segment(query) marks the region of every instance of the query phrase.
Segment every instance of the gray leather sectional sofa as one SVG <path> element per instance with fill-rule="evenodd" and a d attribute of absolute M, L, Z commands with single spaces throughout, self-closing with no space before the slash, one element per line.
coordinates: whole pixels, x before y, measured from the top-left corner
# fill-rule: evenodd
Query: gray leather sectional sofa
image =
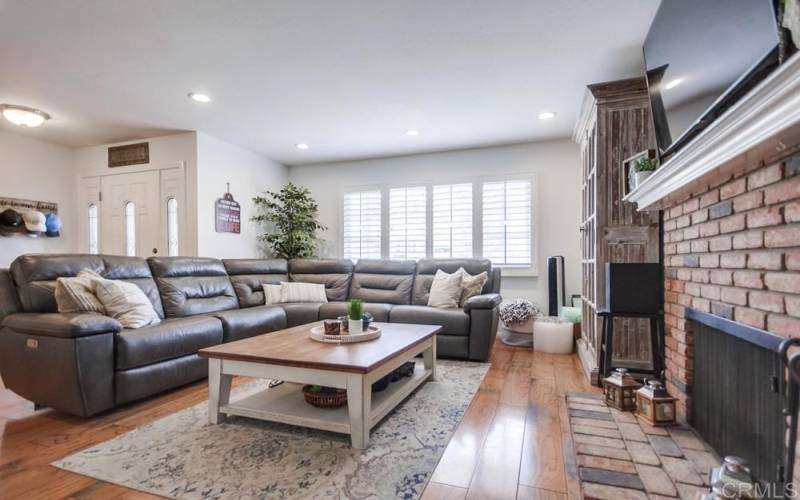
<path fill-rule="evenodd" d="M 25 255 L 16 259 L 7 270 L 0 270 L 0 374 L 6 386 L 28 400 L 75 415 L 91 415 L 206 377 L 208 363 L 197 355 L 198 349 L 345 314 L 348 299 L 359 298 L 377 321 L 443 325 L 437 344 L 438 356 L 487 361 L 496 334 L 501 273 L 486 260 L 460 259 L 408 261 L 362 260 L 355 264 L 348 260 L 225 260 L 184 257 L 143 259 L 132 257 L 92 255 Z M 59 314 L 54 297 L 55 280 L 59 277 L 71 277 L 87 267 L 110 279 L 118 279 L 137 284 L 147 294 L 162 322 L 134 330 L 123 329 L 117 320 L 97 314 Z M 469 299 L 462 309 L 437 309 L 427 306 L 428 294 L 436 269 L 454 272 L 462 266 L 471 274 L 489 271 L 489 279 L 481 295 Z M 265 306 L 262 284 L 289 281 L 324 283 L 329 303 L 295 303 Z"/>

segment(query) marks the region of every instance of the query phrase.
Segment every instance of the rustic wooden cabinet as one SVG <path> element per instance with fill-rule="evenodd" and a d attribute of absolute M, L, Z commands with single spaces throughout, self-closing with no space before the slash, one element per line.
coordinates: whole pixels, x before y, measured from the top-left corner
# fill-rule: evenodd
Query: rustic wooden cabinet
<path fill-rule="evenodd" d="M 605 306 L 604 268 L 606 262 L 659 262 L 659 216 L 657 212 L 637 212 L 634 204 L 623 201 L 625 176 L 622 169 L 622 161 L 640 151 L 655 148 L 655 139 L 644 78 L 638 78 L 589 85 L 574 137 L 581 149 L 581 206 L 582 328 L 582 335 L 578 342 L 578 350 L 585 372 L 594 384 L 599 384 L 598 366 L 601 353 L 601 320 L 596 313 Z M 645 323 L 634 319 L 617 319 L 614 324 L 615 330 L 613 357 L 622 364 L 633 367 L 648 367 L 651 360 L 649 334 Z"/>

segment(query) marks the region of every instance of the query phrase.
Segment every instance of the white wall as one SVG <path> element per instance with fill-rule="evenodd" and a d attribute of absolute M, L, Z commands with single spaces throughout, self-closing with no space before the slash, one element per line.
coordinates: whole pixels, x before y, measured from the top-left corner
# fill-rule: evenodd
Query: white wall
<path fill-rule="evenodd" d="M 198 255 L 222 258 L 249 258 L 263 256 L 262 249 L 257 240 L 257 235 L 261 229 L 249 220 L 256 212 L 252 198 L 266 190 L 276 191 L 289 179 L 286 167 L 261 155 L 204 134 L 197 133 L 198 183 L 197 195 L 198 203 L 197 219 L 198 231 Z M 223 196 L 228 182 L 234 198 L 241 206 L 241 234 L 215 232 L 214 209 L 215 201 Z"/>
<path fill-rule="evenodd" d="M 503 174 L 536 173 L 538 196 L 537 214 L 538 230 L 537 250 L 539 275 L 535 277 L 504 277 L 502 291 L 506 298 L 526 297 L 536 301 L 542 308 L 547 306 L 546 279 L 546 257 L 552 255 L 565 256 L 567 294 L 579 293 L 580 280 L 579 223 L 580 200 L 579 150 L 577 145 L 567 140 L 545 142 L 369 160 L 290 167 L 289 175 L 291 181 L 309 188 L 320 206 L 321 222 L 329 228 L 322 236 L 327 240 L 322 253 L 331 256 L 340 256 L 341 195 L 344 188 L 354 186 L 450 181 Z"/>
<path fill-rule="evenodd" d="M 51 202 L 57 203 L 62 225 L 61 237 L 56 238 L 40 237 L 35 239 L 19 235 L 11 237 L 0 237 L 0 267 L 7 267 L 18 255 L 26 253 L 43 253 L 74 252 L 76 248 L 76 235 L 77 225 L 75 199 L 73 189 L 75 174 L 72 151 L 59 146 L 14 134 L 0 132 L 0 196 Z"/>

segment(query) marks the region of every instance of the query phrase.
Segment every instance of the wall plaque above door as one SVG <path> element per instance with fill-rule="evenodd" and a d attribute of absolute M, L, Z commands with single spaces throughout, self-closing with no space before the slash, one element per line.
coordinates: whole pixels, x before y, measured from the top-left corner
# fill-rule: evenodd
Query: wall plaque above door
<path fill-rule="evenodd" d="M 149 163 L 149 142 L 110 147 L 108 149 L 108 166 L 111 168 Z"/>

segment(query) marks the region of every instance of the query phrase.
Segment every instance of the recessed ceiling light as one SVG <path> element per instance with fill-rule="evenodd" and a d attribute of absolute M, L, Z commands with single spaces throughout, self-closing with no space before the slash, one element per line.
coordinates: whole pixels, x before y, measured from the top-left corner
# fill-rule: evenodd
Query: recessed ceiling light
<path fill-rule="evenodd" d="M 37 109 L 24 106 L 5 104 L 0 104 L 0 108 L 4 117 L 10 122 L 16 125 L 29 128 L 38 127 L 51 118 L 49 114 Z"/>
<path fill-rule="evenodd" d="M 555 112 L 546 111 L 539 114 L 538 117 L 541 120 L 548 120 L 553 118 L 557 115 L 556 114 Z"/>
<path fill-rule="evenodd" d="M 416 129 L 409 129 L 405 131 L 405 134 L 408 136 L 412 136 L 412 137 L 421 135 L 420 134 L 420 131 Z"/>
<path fill-rule="evenodd" d="M 187 95 L 196 102 L 204 103 L 208 103 L 212 100 L 210 96 L 206 94 L 200 93 L 192 92 Z"/>
<path fill-rule="evenodd" d="M 665 89 L 669 90 L 674 88 L 678 86 L 683 80 L 682 78 L 678 78 L 672 80 L 665 84 Z"/>
<path fill-rule="evenodd" d="M 307 150 L 311 147 L 307 144 L 303 143 L 299 143 L 295 145 L 296 148 L 300 150 Z"/>

